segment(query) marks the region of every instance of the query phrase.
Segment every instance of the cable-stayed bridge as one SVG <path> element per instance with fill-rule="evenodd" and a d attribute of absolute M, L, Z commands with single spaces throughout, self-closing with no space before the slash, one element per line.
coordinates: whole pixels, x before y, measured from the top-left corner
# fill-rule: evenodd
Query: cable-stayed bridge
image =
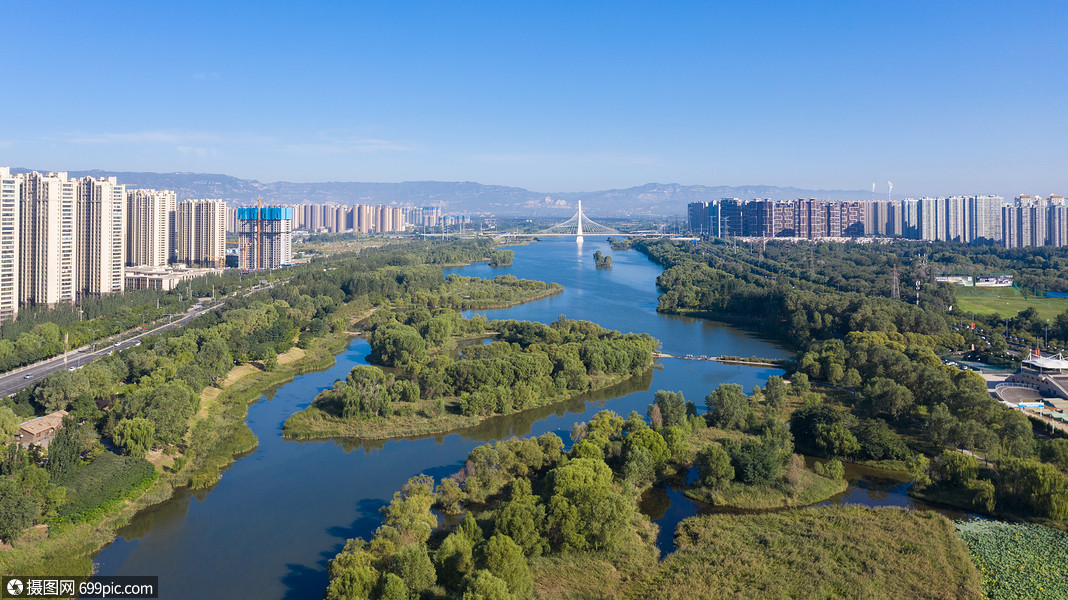
<path fill-rule="evenodd" d="M 588 218 L 582 211 L 581 201 L 579 201 L 577 210 L 574 216 L 565 221 L 534 234 L 538 236 L 575 236 L 581 238 L 584 234 L 597 235 L 620 235 L 620 232 L 612 228 L 597 223 Z"/>
<path fill-rule="evenodd" d="M 498 238 L 521 237 L 575 237 L 577 241 L 581 242 L 584 235 L 607 235 L 626 236 L 634 234 L 622 233 L 612 228 L 595 222 L 586 216 L 582 210 L 581 201 L 579 201 L 576 213 L 570 218 L 563 222 L 535 233 L 503 233 L 493 236 Z"/>

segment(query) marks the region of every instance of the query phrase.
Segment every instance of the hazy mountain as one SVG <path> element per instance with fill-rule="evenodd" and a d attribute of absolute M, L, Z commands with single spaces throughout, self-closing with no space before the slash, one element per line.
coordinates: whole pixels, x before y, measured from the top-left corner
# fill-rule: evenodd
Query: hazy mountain
<path fill-rule="evenodd" d="M 813 197 L 823 199 L 861 200 L 870 198 L 870 192 L 862 190 L 808 190 L 790 187 L 762 186 L 707 186 L 651 183 L 632 188 L 585 192 L 545 193 L 514 187 L 486 185 L 473 182 L 448 182 L 418 181 L 393 183 L 341 182 L 303 183 L 281 182 L 265 183 L 219 174 L 184 173 L 120 172 L 94 170 L 67 172 L 71 176 L 112 176 L 131 187 L 175 190 L 179 200 L 191 198 L 221 198 L 234 203 L 254 203 L 259 195 L 268 203 L 295 203 L 381 204 L 407 206 L 442 206 L 446 211 L 478 214 L 546 216 L 567 214 L 581 201 L 589 214 L 609 216 L 644 215 L 683 215 L 689 202 L 709 200 L 726 197 L 788 199 Z M 30 170 L 18 168 L 15 173 Z"/>

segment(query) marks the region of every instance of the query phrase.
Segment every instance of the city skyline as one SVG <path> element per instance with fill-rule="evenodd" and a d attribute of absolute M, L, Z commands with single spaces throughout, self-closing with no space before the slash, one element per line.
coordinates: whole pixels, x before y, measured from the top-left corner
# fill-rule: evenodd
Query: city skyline
<path fill-rule="evenodd" d="M 32 46 L 37 70 L 92 74 L 128 84 L 120 95 L 109 85 L 83 86 L 75 97 L 67 92 L 69 77 L 45 77 L 8 99 L 10 118 L 0 137 L 0 163 L 45 170 L 81 170 L 221 172 L 262 181 L 472 181 L 552 192 L 623 188 L 650 182 L 715 185 L 771 185 L 826 189 L 867 189 L 874 180 L 880 196 L 894 180 L 894 197 L 982 193 L 1006 196 L 1063 192 L 1066 123 L 1048 83 L 1065 79 L 1068 65 L 1022 39 L 1053 40 L 1068 20 L 1068 7 L 1052 2 L 1009 7 L 990 3 L 960 7 L 892 4 L 836 7 L 832 14 L 806 5 L 708 7 L 697 3 L 654 8 L 633 4 L 506 6 L 308 6 L 301 10 L 237 3 L 225 7 L 113 5 L 103 14 L 98 6 L 61 2 L 16 7 L 21 25 L 0 43 L 9 56 Z M 46 44 L 35 43 L 57 17 L 80 22 L 102 16 L 112 29 L 103 38 L 92 28 L 69 28 Z"/>

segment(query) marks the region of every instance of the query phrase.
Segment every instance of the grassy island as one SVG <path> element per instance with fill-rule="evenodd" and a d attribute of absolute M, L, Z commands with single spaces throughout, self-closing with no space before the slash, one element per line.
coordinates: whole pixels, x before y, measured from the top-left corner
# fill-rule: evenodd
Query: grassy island
<path fill-rule="evenodd" d="M 420 309 L 402 312 L 379 310 L 365 323 L 372 348 L 371 360 L 380 366 L 356 366 L 345 380 L 338 380 L 333 388 L 320 393 L 308 408 L 287 419 L 283 434 L 290 438 L 354 437 L 378 439 L 440 433 L 474 425 L 488 418 L 562 401 L 589 391 L 606 388 L 650 368 L 655 340 L 647 335 L 623 334 L 586 322 L 561 319 L 550 325 L 518 321 L 487 321 L 481 316 L 466 320 L 453 311 Z"/>
<path fill-rule="evenodd" d="M 846 490 L 848 484 L 846 480 L 822 475 L 796 465 L 804 463 L 795 463 L 787 473 L 773 484 L 752 486 L 733 482 L 717 488 L 699 485 L 686 489 L 685 496 L 714 506 L 737 509 L 758 510 L 806 506 L 821 502 Z"/>

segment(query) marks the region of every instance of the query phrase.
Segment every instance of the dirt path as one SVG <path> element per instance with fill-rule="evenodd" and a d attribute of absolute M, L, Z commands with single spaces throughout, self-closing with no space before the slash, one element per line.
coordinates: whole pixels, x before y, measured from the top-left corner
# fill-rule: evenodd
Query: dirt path
<path fill-rule="evenodd" d="M 219 387 L 211 386 L 205 388 L 201 394 L 200 409 L 194 417 L 194 421 L 206 418 L 211 407 L 226 388 L 230 387 L 247 375 L 262 371 L 259 367 L 249 363 L 233 368 Z M 299 360 L 306 355 L 306 350 L 295 347 L 278 356 L 278 365 L 284 365 Z"/>

